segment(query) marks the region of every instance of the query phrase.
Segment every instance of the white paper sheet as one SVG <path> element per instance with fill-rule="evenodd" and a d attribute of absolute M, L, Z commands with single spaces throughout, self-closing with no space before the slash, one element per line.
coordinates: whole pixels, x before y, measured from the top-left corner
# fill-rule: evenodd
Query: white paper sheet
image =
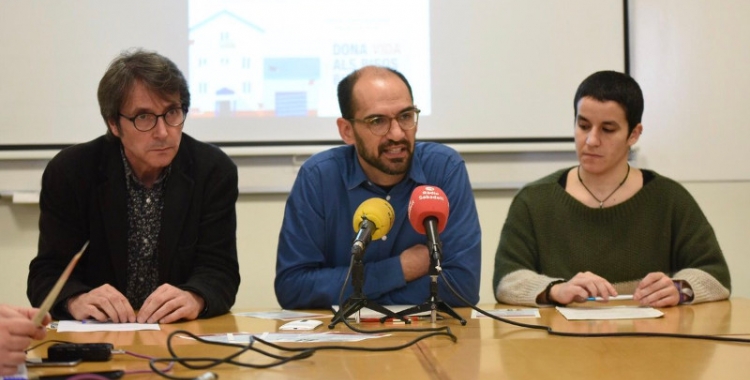
<path fill-rule="evenodd" d="M 632 319 L 657 318 L 664 316 L 662 312 L 656 309 L 650 307 L 628 306 L 618 306 L 614 307 L 577 307 L 573 308 L 565 307 L 555 307 L 567 320 L 603 320 Z"/>
<path fill-rule="evenodd" d="M 264 319 L 268 319 L 291 320 L 309 318 L 330 318 L 334 316 L 331 314 L 327 314 L 282 310 L 275 310 L 277 311 L 253 312 L 244 312 L 232 313 L 236 316 L 249 317 Z"/>
<path fill-rule="evenodd" d="M 370 339 L 383 338 L 391 334 L 365 334 L 347 333 L 331 332 L 309 333 L 271 333 L 267 332 L 255 334 L 240 332 L 231 333 L 203 335 L 199 336 L 205 340 L 214 342 L 233 343 L 249 343 L 253 336 L 256 336 L 264 341 L 278 343 L 278 342 L 295 343 L 326 342 L 355 342 Z M 183 336 L 183 338 L 192 339 L 191 337 Z"/>
<path fill-rule="evenodd" d="M 71 320 L 63 320 L 58 322 L 57 329 L 58 332 L 88 332 L 111 331 L 131 331 L 154 330 L 160 330 L 159 324 L 137 323 L 123 323 L 101 322 L 90 320 L 79 321 Z"/>

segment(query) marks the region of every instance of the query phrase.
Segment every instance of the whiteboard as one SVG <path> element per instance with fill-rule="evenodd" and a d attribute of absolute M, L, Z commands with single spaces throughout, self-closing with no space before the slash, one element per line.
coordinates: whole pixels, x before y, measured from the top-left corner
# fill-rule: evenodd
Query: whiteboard
<path fill-rule="evenodd" d="M 590 73 L 603 69 L 624 70 L 623 0 L 475 0 L 467 1 L 433 0 L 429 2 L 429 93 L 430 114 L 420 119 L 418 138 L 425 140 L 481 142 L 529 142 L 572 138 L 573 114 L 572 100 L 577 84 Z M 188 2 L 181 0 L 145 1 L 84 0 L 70 1 L 36 0 L 5 0 L 0 3 L 0 12 L 5 16 L 0 24 L 0 84 L 0 150 L 52 148 L 89 140 L 105 132 L 105 125 L 99 113 L 96 97 L 98 82 L 110 61 L 122 50 L 137 46 L 157 51 L 173 60 L 187 75 L 188 69 Z M 339 142 L 334 117 L 276 117 L 233 119 L 199 119 L 188 116 L 184 132 L 206 141 L 238 146 L 311 144 Z M 400 10 L 373 7 L 371 12 L 396 12 Z"/>

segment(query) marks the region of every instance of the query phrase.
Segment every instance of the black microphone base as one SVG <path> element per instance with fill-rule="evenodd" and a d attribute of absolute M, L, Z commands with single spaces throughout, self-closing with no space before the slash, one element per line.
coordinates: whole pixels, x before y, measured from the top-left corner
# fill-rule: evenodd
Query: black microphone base
<path fill-rule="evenodd" d="M 417 305 L 410 308 L 397 313 L 400 318 L 406 318 L 408 315 L 420 313 L 428 311 L 443 312 L 460 321 L 461 325 L 465 326 L 467 322 L 452 308 L 448 304 L 443 301 L 439 300 L 431 300 L 419 305 Z M 433 324 L 437 321 L 433 318 L 431 321 Z"/>
<path fill-rule="evenodd" d="M 328 326 L 329 329 L 333 329 L 337 323 L 344 321 L 349 316 L 363 308 L 367 308 L 385 315 L 381 320 L 382 324 L 387 318 L 400 319 L 407 324 L 412 323 L 408 318 L 399 315 L 381 305 L 378 304 L 363 297 L 350 297 L 339 309 L 334 316 Z"/>

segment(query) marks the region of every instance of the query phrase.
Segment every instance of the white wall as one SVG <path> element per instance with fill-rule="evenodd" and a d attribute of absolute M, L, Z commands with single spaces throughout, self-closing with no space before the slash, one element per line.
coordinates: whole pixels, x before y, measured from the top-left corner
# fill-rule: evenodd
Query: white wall
<path fill-rule="evenodd" d="M 750 0 L 630 0 L 631 73 L 643 88 L 645 101 L 644 120 L 645 131 L 641 141 L 642 163 L 678 180 L 714 180 L 719 181 L 750 180 L 750 148 L 750 129 L 746 126 L 750 118 L 750 107 L 746 104 L 750 98 L 750 21 Z"/>

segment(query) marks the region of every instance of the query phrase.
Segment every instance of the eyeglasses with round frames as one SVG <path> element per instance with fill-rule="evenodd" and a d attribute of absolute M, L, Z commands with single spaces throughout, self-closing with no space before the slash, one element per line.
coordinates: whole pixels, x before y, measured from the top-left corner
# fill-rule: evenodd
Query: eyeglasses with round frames
<path fill-rule="evenodd" d="M 402 130 L 407 131 L 413 129 L 417 126 L 420 111 L 418 108 L 414 108 L 400 113 L 394 117 L 385 116 L 381 115 L 373 116 L 362 119 L 351 118 L 350 121 L 355 122 L 359 122 L 365 124 L 372 133 L 377 136 L 386 136 L 392 126 L 392 121 L 395 119 Z"/>
<path fill-rule="evenodd" d="M 184 122 L 186 118 L 186 112 L 181 108 L 173 108 L 166 111 L 165 113 L 157 115 L 152 113 L 142 113 L 130 118 L 120 113 L 119 116 L 131 121 L 136 129 L 142 132 L 147 132 L 153 129 L 156 125 L 159 117 L 163 118 L 165 123 L 170 126 L 175 127 L 181 126 Z"/>

